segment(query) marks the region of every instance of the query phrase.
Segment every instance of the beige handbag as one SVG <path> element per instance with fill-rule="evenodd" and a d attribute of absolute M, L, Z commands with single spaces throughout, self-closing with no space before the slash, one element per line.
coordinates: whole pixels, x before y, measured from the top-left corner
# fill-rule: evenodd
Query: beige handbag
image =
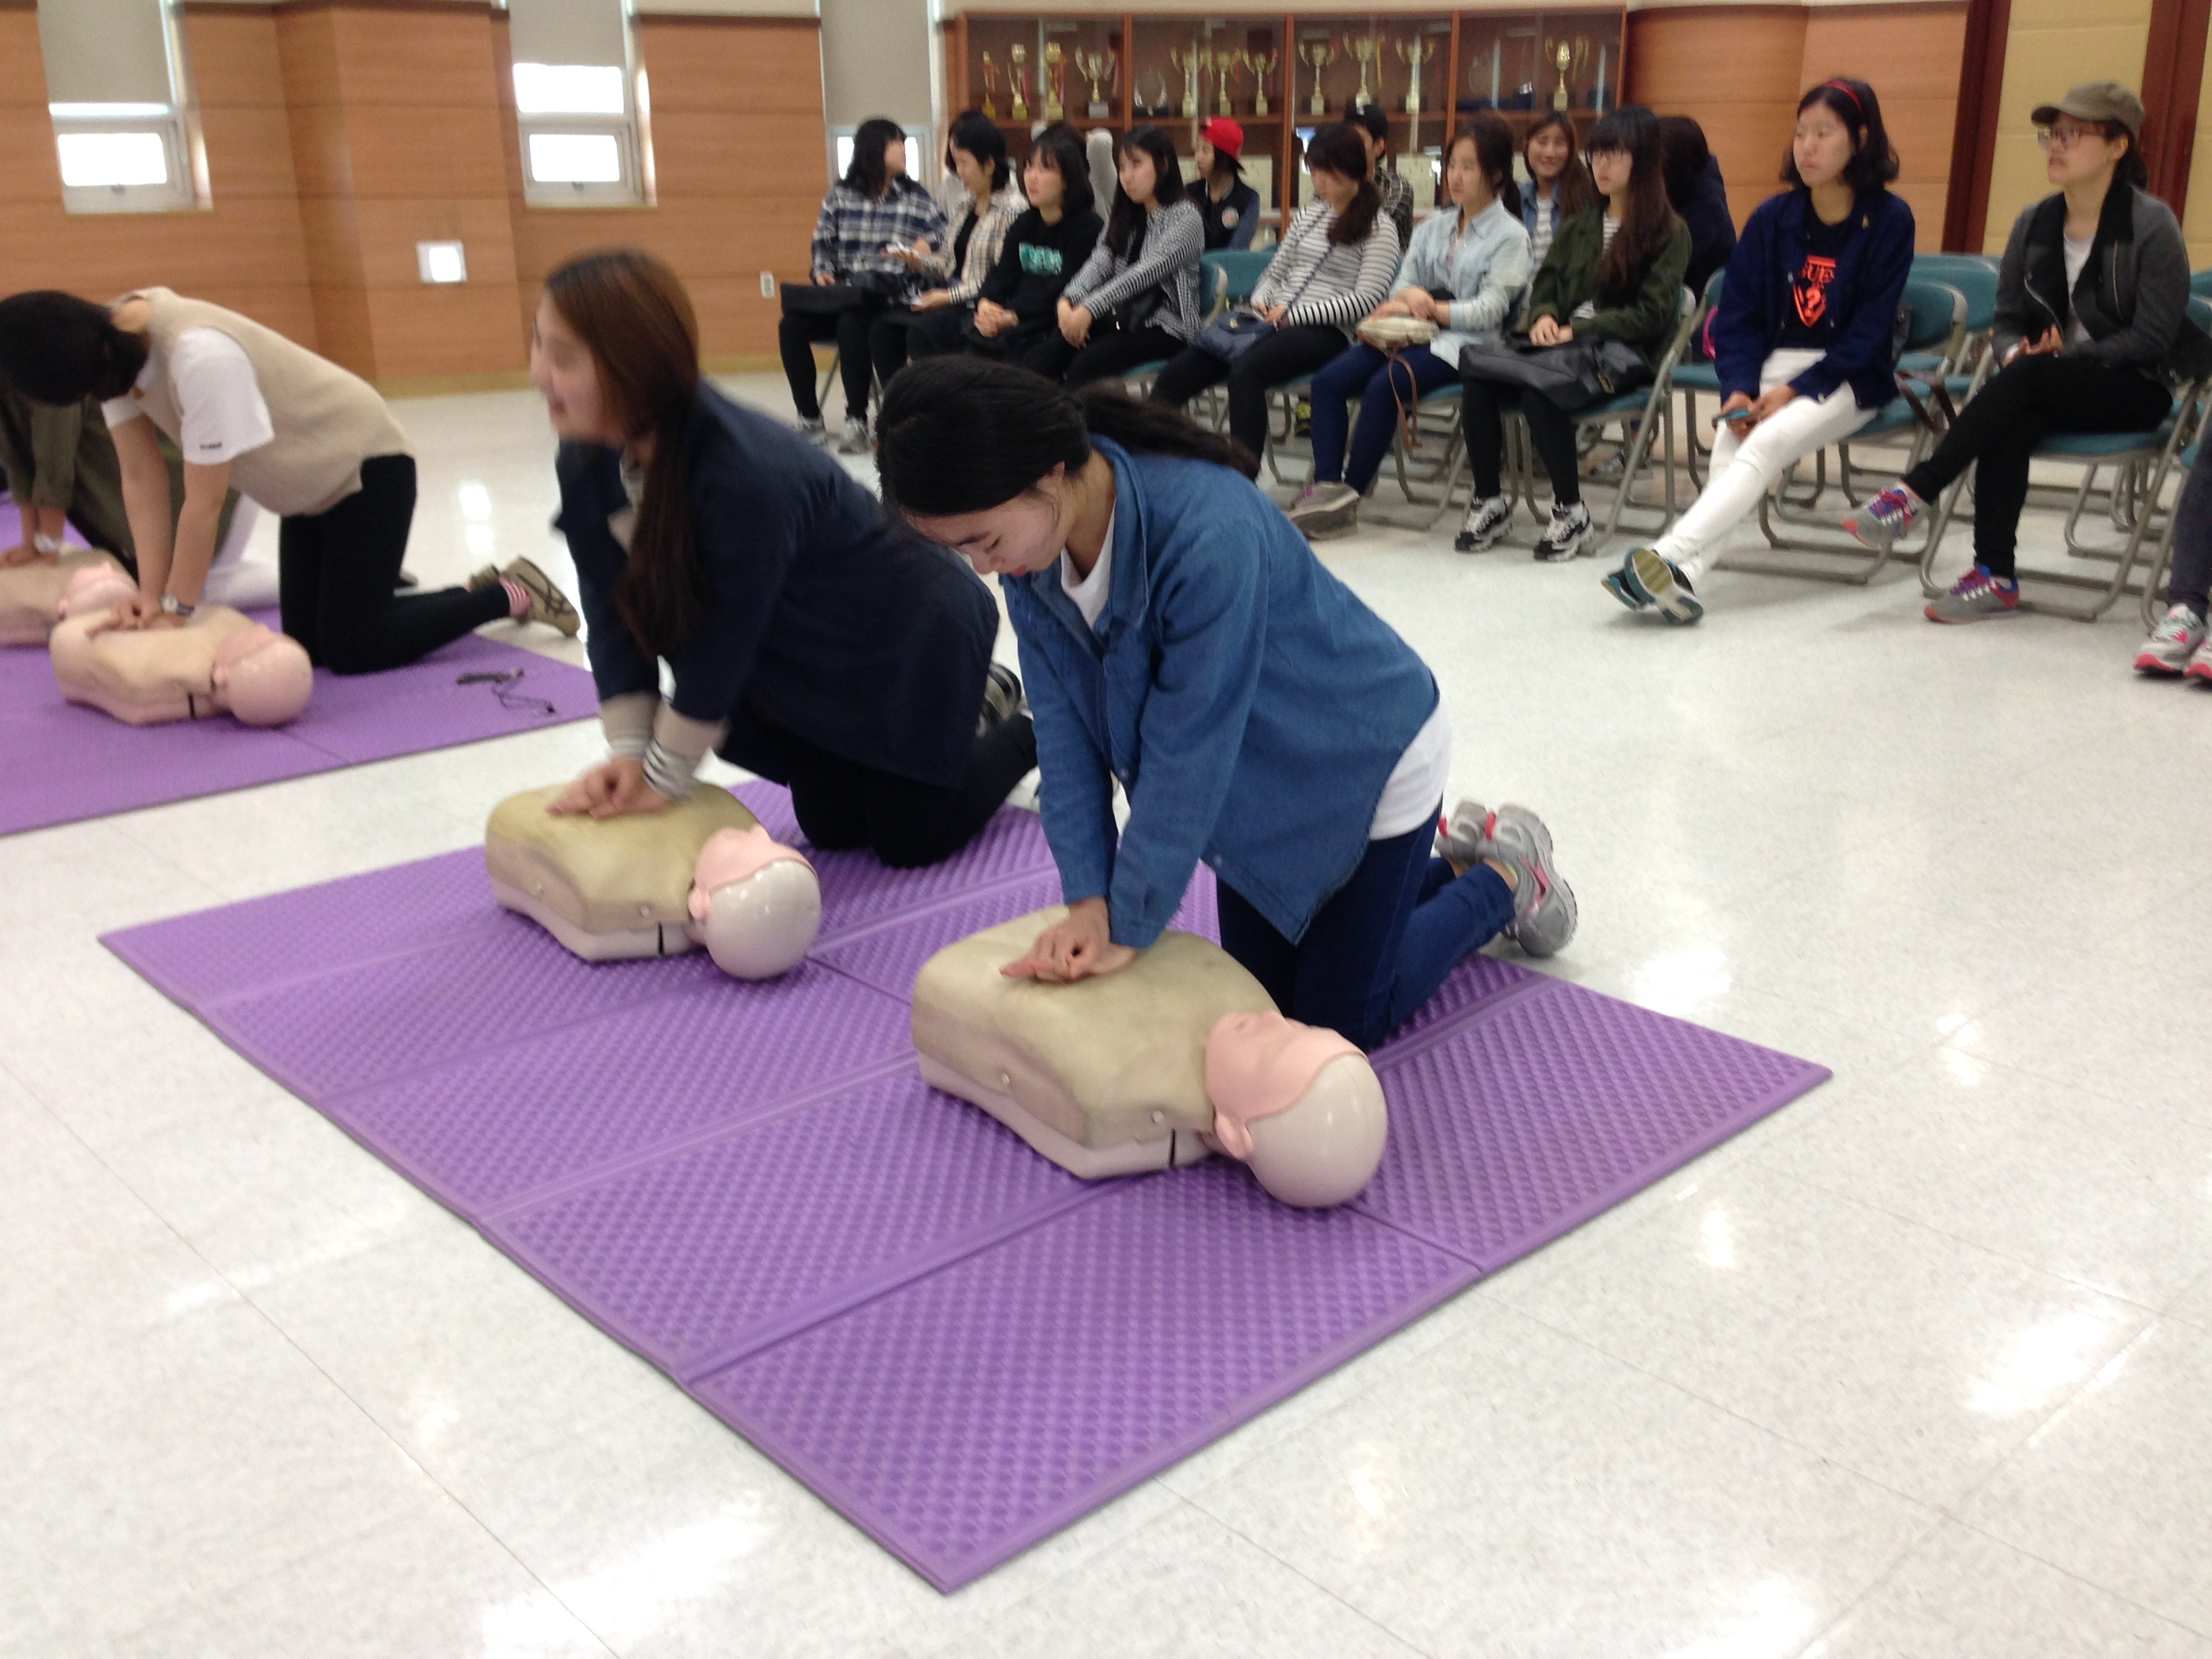
<path fill-rule="evenodd" d="M 1402 314 L 1380 318 L 1370 317 L 1358 325 L 1356 332 L 1362 342 L 1386 354 L 1393 368 L 1405 350 L 1427 346 L 1437 338 L 1441 330 L 1437 323 Z M 1413 390 L 1409 368 L 1407 391 L 1400 392 L 1394 373 L 1389 377 L 1393 392 L 1397 400 L 1401 431 L 1407 451 L 1418 451 L 1420 444 L 1419 425 L 1419 393 Z"/>

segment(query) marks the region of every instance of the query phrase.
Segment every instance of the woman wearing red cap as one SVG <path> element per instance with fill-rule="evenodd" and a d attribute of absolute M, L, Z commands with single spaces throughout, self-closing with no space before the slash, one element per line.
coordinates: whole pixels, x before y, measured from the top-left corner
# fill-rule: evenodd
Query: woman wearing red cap
<path fill-rule="evenodd" d="M 1260 225 L 1261 205 L 1256 191 L 1243 180 L 1240 157 L 1246 137 L 1239 122 L 1225 118 L 1215 118 L 1203 125 L 1194 145 L 1193 158 L 1203 187 L 1197 197 L 1205 226 L 1206 251 L 1249 248 Z"/>

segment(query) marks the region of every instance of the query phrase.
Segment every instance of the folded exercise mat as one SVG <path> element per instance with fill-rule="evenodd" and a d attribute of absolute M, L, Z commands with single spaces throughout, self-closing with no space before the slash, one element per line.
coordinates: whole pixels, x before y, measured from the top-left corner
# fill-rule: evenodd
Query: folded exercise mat
<path fill-rule="evenodd" d="M 318 669 L 312 702 L 298 720 L 281 728 L 254 729 L 227 718 L 137 727 L 62 699 L 47 652 L 32 647 L 0 651 L 0 835 L 67 823 L 563 723 L 595 714 L 598 702 L 589 673 L 511 644 L 471 634 L 407 668 L 344 678 Z M 521 677 L 500 686 L 486 681 L 459 684 L 461 675 L 516 672 Z M 275 625 L 274 611 L 250 613 Z"/>
<path fill-rule="evenodd" d="M 1285 1209 L 1229 1163 L 1092 1185 L 1066 1175 L 981 1112 L 930 1090 L 918 1077 L 907 1022 L 912 969 L 941 944 L 1058 896 L 1037 820 L 1007 809 L 962 856 L 927 872 L 891 872 L 861 854 L 819 854 L 824 927 L 811 961 L 779 983 L 740 985 L 696 957 L 590 965 L 491 901 L 480 855 L 465 852 L 111 934 L 109 946 L 233 1045 L 462 1214 L 584 1315 L 641 1354 L 937 1586 L 951 1590 L 1263 1410 L 1492 1271 L 1567 1231 L 1817 1084 L 1823 1068 L 1492 959 L 1474 958 L 1375 1060 L 1392 1112 L 1385 1163 L 1359 1200 L 1329 1212 Z M 799 836 L 783 792 L 756 784 L 738 792 L 780 840 Z M 1212 933 L 1212 878 L 1201 869 L 1179 924 Z"/>

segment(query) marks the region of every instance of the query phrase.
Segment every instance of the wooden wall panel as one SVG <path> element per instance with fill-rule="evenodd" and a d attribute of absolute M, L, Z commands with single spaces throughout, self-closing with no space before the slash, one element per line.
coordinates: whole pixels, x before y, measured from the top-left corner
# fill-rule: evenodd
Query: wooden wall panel
<path fill-rule="evenodd" d="M 753 112 L 810 117 L 818 125 L 822 118 L 820 36 L 814 20 L 681 20 L 648 16 L 641 22 L 640 44 L 650 81 L 654 114 L 684 110 Z"/>
<path fill-rule="evenodd" d="M 1824 9 L 1809 14 L 1802 76 L 1804 86 L 1838 75 L 1863 78 L 1875 87 L 1902 170 L 1896 187 L 1914 210 L 1917 248 L 1923 252 L 1941 250 L 1966 21 L 1964 3 Z"/>

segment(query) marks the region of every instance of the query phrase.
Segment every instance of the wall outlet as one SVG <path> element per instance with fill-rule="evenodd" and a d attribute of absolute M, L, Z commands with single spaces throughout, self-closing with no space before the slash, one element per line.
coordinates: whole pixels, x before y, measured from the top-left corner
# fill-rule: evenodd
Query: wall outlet
<path fill-rule="evenodd" d="M 775 298 L 776 292 L 776 283 L 773 272 L 763 271 L 760 275 L 760 289 L 763 298 Z"/>

